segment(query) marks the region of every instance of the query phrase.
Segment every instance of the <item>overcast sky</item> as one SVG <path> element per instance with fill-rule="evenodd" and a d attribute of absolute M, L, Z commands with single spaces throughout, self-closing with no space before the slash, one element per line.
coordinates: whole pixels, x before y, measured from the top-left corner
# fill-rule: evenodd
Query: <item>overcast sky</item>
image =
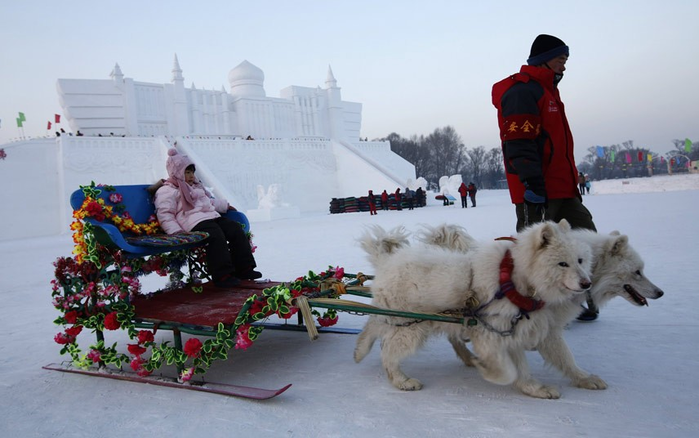
<path fill-rule="evenodd" d="M 699 2 L 693 0 L 637 1 L 500 1 L 496 2 L 379 0 L 267 1 L 139 1 L 99 2 L 80 0 L 66 2 L 22 0 L 0 5 L 0 120 L 0 145 L 19 136 L 15 121 L 18 110 L 26 113 L 25 135 L 46 135 L 46 122 L 62 111 L 55 91 L 57 78 L 106 79 L 117 61 L 125 76 L 143 82 L 170 83 L 174 53 L 178 55 L 187 87 L 228 90 L 227 73 L 245 59 L 264 70 L 266 96 L 278 97 L 280 89 L 290 85 L 322 87 L 330 64 L 345 100 L 363 103 L 362 137 L 377 138 L 396 132 L 402 136 L 427 135 L 439 127 L 453 126 L 468 148 L 482 145 L 489 149 L 499 145 L 495 110 L 490 99 L 491 85 L 524 65 L 532 42 L 538 33 L 554 34 L 569 44 L 571 53 L 561 91 L 576 142 L 576 155 L 579 161 L 591 146 L 618 144 L 628 140 L 659 153 L 670 151 L 674 138 L 699 140 Z"/>

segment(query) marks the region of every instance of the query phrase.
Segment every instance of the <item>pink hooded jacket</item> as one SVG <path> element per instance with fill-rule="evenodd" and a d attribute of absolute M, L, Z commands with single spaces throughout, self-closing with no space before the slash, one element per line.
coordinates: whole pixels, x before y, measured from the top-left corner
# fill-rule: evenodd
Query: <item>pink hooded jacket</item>
<path fill-rule="evenodd" d="M 169 178 L 155 194 L 155 205 L 157 218 L 164 231 L 168 234 L 172 234 L 184 231 L 191 231 L 199 222 L 220 217 L 220 213 L 225 213 L 228 209 L 228 202 L 224 199 L 213 199 L 210 194 L 198 180 L 191 186 L 185 182 L 185 169 L 193 163 L 188 156 L 178 154 L 177 150 L 173 148 L 168 151 L 169 156 L 166 165 Z"/>

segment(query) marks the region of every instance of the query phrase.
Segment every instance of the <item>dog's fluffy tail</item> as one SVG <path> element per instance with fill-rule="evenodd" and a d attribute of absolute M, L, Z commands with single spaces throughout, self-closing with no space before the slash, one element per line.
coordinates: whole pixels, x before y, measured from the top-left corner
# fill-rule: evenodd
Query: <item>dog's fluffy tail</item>
<path fill-rule="evenodd" d="M 410 245 L 408 238 L 409 234 L 406 230 L 404 226 L 398 226 L 388 232 L 378 225 L 375 225 L 367 228 L 364 234 L 360 237 L 359 241 L 360 245 L 369 256 L 371 263 L 375 266 L 380 263 L 383 257 L 390 254 L 403 247 Z"/>
<path fill-rule="evenodd" d="M 465 253 L 477 247 L 477 241 L 468 233 L 464 227 L 458 225 L 445 223 L 437 226 L 433 226 L 425 224 L 421 225 L 422 229 L 416 235 L 417 240 L 429 245 L 433 245 L 448 249 Z"/>

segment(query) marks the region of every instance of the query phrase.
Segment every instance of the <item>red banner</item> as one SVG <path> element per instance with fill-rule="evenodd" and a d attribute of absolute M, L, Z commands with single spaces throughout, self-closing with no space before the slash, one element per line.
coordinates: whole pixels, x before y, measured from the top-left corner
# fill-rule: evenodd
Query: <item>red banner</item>
<path fill-rule="evenodd" d="M 51 128 L 52 123 L 49 121 L 47 123 L 47 130 L 50 130 Z"/>
<path fill-rule="evenodd" d="M 55 123 L 58 123 L 56 124 L 60 123 L 60 117 L 62 117 L 58 114 L 55 114 Z"/>

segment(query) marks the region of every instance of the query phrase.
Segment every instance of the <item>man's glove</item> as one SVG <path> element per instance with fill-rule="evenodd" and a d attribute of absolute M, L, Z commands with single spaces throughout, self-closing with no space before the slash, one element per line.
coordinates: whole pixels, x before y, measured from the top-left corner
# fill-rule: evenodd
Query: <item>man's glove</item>
<path fill-rule="evenodd" d="M 547 197 L 546 190 L 543 178 L 530 178 L 524 182 L 525 189 L 524 198 L 525 203 L 529 204 L 533 204 L 537 206 L 547 207 Z"/>

